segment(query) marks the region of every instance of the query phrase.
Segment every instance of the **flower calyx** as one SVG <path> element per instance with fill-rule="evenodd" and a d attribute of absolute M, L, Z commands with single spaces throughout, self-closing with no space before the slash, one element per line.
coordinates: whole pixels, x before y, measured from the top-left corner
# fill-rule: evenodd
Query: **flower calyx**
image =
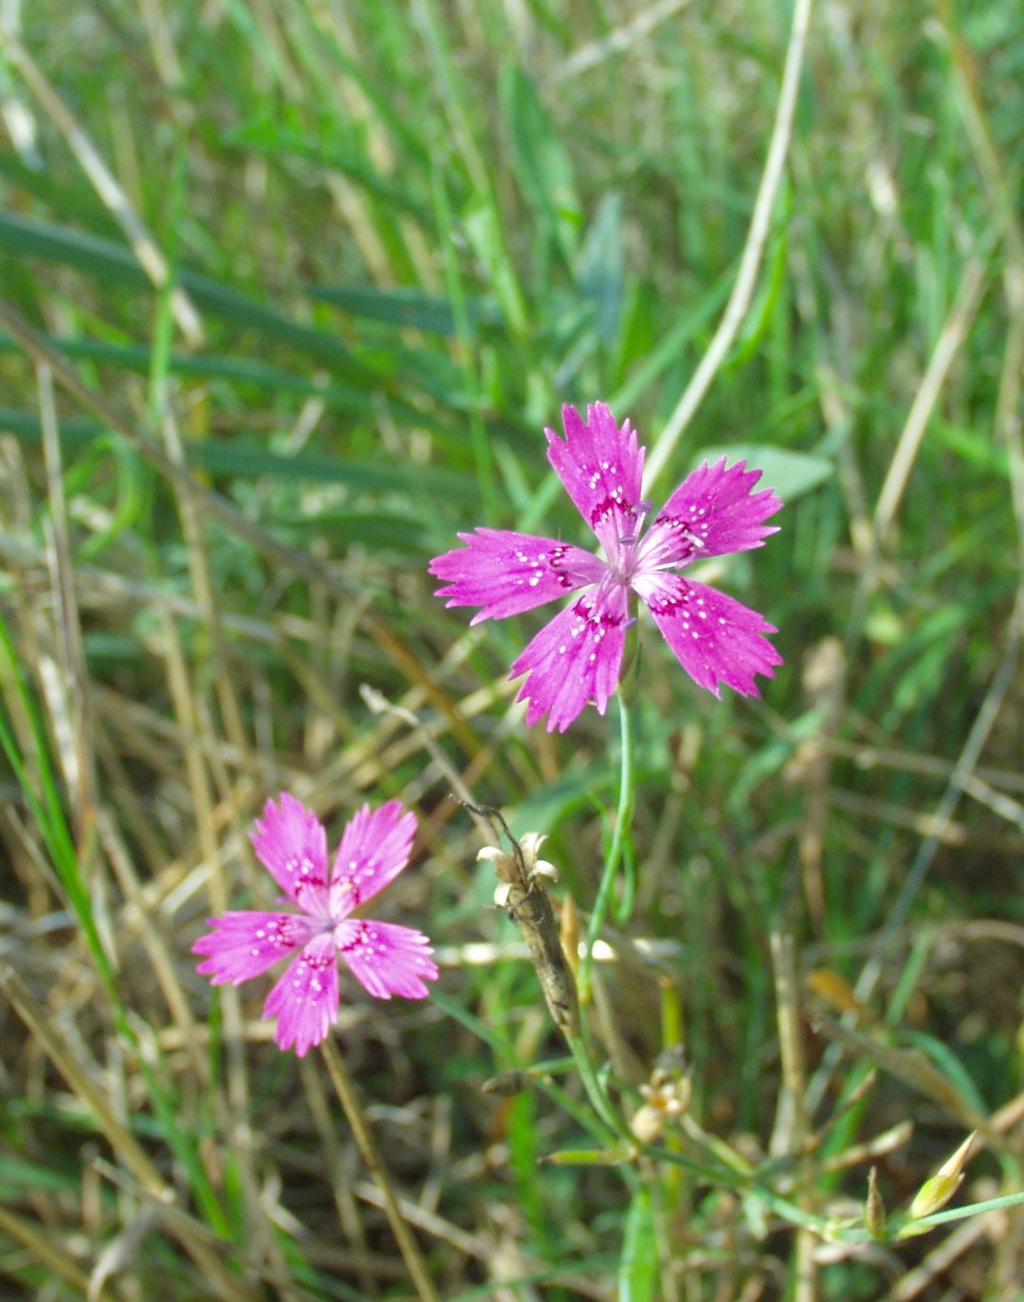
<path fill-rule="evenodd" d="M 496 846 L 485 846 L 477 853 L 477 861 L 491 862 L 499 879 L 493 898 L 495 906 L 504 910 L 514 907 L 521 900 L 523 891 L 529 892 L 538 883 L 537 878 L 546 879 L 553 883 L 558 882 L 558 871 L 552 863 L 539 857 L 539 851 L 548 835 L 536 832 L 527 832 L 510 853 Z"/>
<path fill-rule="evenodd" d="M 639 1087 L 644 1102 L 630 1120 L 630 1129 L 637 1140 L 646 1145 L 656 1143 L 668 1125 L 686 1112 L 692 1098 L 692 1080 L 679 1051 L 666 1050 L 655 1063 L 649 1081 Z"/>

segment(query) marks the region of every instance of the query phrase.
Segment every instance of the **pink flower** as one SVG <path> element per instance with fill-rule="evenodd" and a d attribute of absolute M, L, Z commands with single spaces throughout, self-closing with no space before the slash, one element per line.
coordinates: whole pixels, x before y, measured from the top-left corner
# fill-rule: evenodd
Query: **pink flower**
<path fill-rule="evenodd" d="M 447 585 L 437 591 L 449 606 L 481 606 L 471 623 L 517 615 L 573 591 L 581 594 L 538 633 L 511 667 L 510 677 L 527 676 L 517 699 L 528 700 L 527 723 L 532 726 L 548 715 L 547 731 L 566 731 L 591 700 L 602 715 L 619 682 L 633 593 L 644 602 L 677 659 L 693 680 L 719 697 L 722 683 L 745 695 L 758 696 L 755 674 L 771 677 L 782 658 L 763 634 L 777 631 L 757 612 L 707 586 L 677 574 L 694 560 L 760 547 L 775 529 L 762 523 L 783 506 L 771 490 L 752 492 L 761 474 L 741 461 L 728 468 L 725 459 L 692 472 L 644 532 L 651 505 L 640 498 L 644 453 L 627 421 L 620 429 L 606 404 L 589 405 L 586 422 L 572 406 L 563 407 L 564 438 L 547 429 L 548 459 L 603 550 L 603 557 L 557 540 L 486 528 L 458 536 L 466 546 L 435 558 L 428 568 Z"/>
<path fill-rule="evenodd" d="M 395 800 L 374 811 L 366 804 L 348 823 L 330 869 L 325 829 L 313 813 L 289 794 L 281 794 L 279 806 L 269 799 L 250 837 L 257 856 L 301 912 L 232 911 L 211 920 L 212 931 L 200 937 L 191 951 L 206 958 L 197 971 L 211 977 L 212 984 L 239 984 L 263 973 L 280 959 L 298 951 L 298 955 L 268 995 L 263 1017 L 278 1019 L 275 1041 L 283 1051 L 294 1046 L 299 1058 L 326 1037 L 339 1009 L 338 955 L 370 994 L 386 999 L 395 994 L 414 999 L 428 996 L 426 982 L 439 976 L 428 938 L 418 931 L 402 926 L 352 918 L 351 914 L 393 880 L 408 864 L 417 819 Z"/>

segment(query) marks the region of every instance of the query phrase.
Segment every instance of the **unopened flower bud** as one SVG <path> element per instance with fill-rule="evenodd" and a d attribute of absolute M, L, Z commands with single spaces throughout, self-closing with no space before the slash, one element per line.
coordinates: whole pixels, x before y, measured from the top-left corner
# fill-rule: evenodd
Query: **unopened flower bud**
<path fill-rule="evenodd" d="M 667 1124 L 668 1118 L 664 1112 L 648 1104 L 644 1104 L 636 1112 L 630 1122 L 630 1129 L 632 1133 L 641 1143 L 648 1145 L 653 1143 L 660 1138 Z"/>
<path fill-rule="evenodd" d="M 964 1171 L 976 1133 L 972 1132 L 968 1137 L 937 1171 L 934 1175 L 923 1183 L 909 1209 L 909 1217 L 914 1220 L 929 1216 L 943 1208 L 956 1191 L 964 1177 Z"/>
<path fill-rule="evenodd" d="M 634 1136 L 643 1144 L 650 1144 L 659 1139 L 669 1123 L 683 1114 L 689 1105 L 692 1093 L 691 1079 L 680 1070 L 672 1070 L 659 1060 L 652 1073 L 649 1083 L 640 1086 L 640 1091 L 645 1101 L 631 1119 L 630 1128 Z"/>
<path fill-rule="evenodd" d="M 868 1172 L 868 1188 L 864 1211 L 865 1223 L 872 1236 L 876 1239 L 884 1239 L 886 1235 L 886 1222 L 887 1218 L 884 1203 L 878 1185 L 877 1168 L 873 1165 Z"/>

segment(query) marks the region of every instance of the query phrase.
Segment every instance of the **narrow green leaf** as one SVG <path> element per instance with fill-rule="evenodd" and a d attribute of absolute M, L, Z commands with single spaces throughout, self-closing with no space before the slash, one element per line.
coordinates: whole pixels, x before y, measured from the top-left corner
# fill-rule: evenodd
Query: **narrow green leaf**
<path fill-rule="evenodd" d="M 666 370 L 678 362 L 686 346 L 695 339 L 727 299 L 734 270 L 720 277 L 663 333 L 661 341 L 653 351 L 610 398 L 609 403 L 615 412 L 628 411 L 642 399 Z"/>
<path fill-rule="evenodd" d="M 611 191 L 601 199 L 595 217 L 588 230 L 579 259 L 577 276 L 581 292 L 595 305 L 595 323 L 598 336 L 605 345 L 612 345 L 618 336 L 623 306 L 625 277 L 622 226 L 623 203 L 621 194 Z"/>
<path fill-rule="evenodd" d="M 0 746 L 21 788 L 24 799 L 33 816 L 68 901 L 83 931 L 95 964 L 109 991 L 114 991 L 114 969 L 95 922 L 89 888 L 82 871 L 82 863 L 64 812 L 58 772 L 52 759 L 49 740 L 35 696 L 4 618 L 0 613 L 0 684 L 5 683 L 17 696 L 31 732 L 35 766 L 34 776 L 20 750 L 14 728 L 8 721 L 6 705 L 0 695 Z"/>
<path fill-rule="evenodd" d="M 513 331 L 519 335 L 526 334 L 528 322 L 525 303 L 514 268 L 509 259 L 502 234 L 501 221 L 490 195 L 478 194 L 467 206 L 463 213 L 463 227 L 476 256 L 486 269 L 491 286 Z"/>
<path fill-rule="evenodd" d="M 654 1302 L 657 1296 L 659 1262 L 652 1202 L 649 1190 L 642 1187 L 635 1192 L 626 1218 L 624 1238 L 618 1273 L 618 1297 L 621 1302 Z"/>
<path fill-rule="evenodd" d="M 309 297 L 337 305 L 353 315 L 401 326 L 411 326 L 447 337 L 455 332 L 454 310 L 448 299 L 411 289 L 383 291 L 365 287 L 315 286 L 308 289 Z M 500 324 L 501 314 L 495 302 L 481 299 L 467 300 L 465 304 L 469 324 Z"/>
<path fill-rule="evenodd" d="M 456 474 L 425 467 L 383 462 L 375 465 L 354 462 L 331 456 L 302 453 L 294 456 L 278 454 L 252 442 L 235 438 L 228 441 L 211 441 L 187 446 L 188 461 L 212 472 L 239 477 L 271 476 L 280 479 L 306 479 L 315 481 L 346 483 L 354 488 L 379 492 L 399 490 L 419 496 L 476 500 L 476 486 Z"/>
<path fill-rule="evenodd" d="M 582 218 L 582 209 L 576 193 L 571 162 L 538 95 L 533 82 L 516 66 L 506 65 L 502 73 L 500 85 L 501 102 L 510 132 L 516 175 L 525 198 L 540 219 L 550 227 L 566 264 L 571 266 L 575 258 Z"/>
<path fill-rule="evenodd" d="M 430 227 L 429 212 L 417 200 L 401 189 L 384 181 L 366 162 L 363 156 L 349 142 L 336 137 L 327 142 L 304 131 L 291 129 L 275 121 L 264 120 L 249 123 L 227 134 L 227 143 L 235 147 L 271 156 L 292 156 L 301 157 L 343 173 L 368 193 L 385 202 L 392 210 L 411 214 L 422 226 Z"/>
<path fill-rule="evenodd" d="M 171 352 L 168 363 L 171 373 L 187 377 L 228 380 L 241 384 L 251 384 L 275 391 L 321 398 L 329 408 L 372 411 L 372 399 L 368 390 L 336 381 L 329 384 L 318 383 L 259 360 L 222 354 L 205 356 Z M 45 339 L 69 358 L 107 363 L 141 375 L 148 375 L 151 365 L 151 349 L 142 345 L 113 343 L 104 340 L 76 339 L 44 334 Z M 0 333 L 0 352 L 21 352 L 20 345 Z"/>
<path fill-rule="evenodd" d="M 130 249 L 97 235 L 0 211 L 0 250 L 73 267 L 102 278 L 105 285 L 137 286 L 152 290 L 151 282 Z M 197 272 L 181 268 L 177 282 L 190 294 L 198 307 L 237 325 L 294 347 L 324 363 L 330 363 L 353 376 L 365 380 L 366 372 L 336 338 L 329 334 L 291 321 L 277 310 Z"/>
<path fill-rule="evenodd" d="M 989 1110 L 974 1081 L 952 1049 L 934 1036 L 926 1032 L 904 1027 L 899 1033 L 901 1038 L 929 1057 L 954 1085 L 960 1094 L 981 1117 Z"/>
<path fill-rule="evenodd" d="M 371 492 L 401 491 L 405 494 L 439 500 L 476 501 L 476 485 L 456 473 L 396 463 L 371 465 L 326 455 L 303 453 L 290 456 L 274 452 L 250 441 L 235 438 L 225 441 L 186 442 L 185 451 L 188 464 L 213 473 L 239 478 L 270 477 L 282 480 L 308 480 L 316 482 L 344 483 L 355 489 Z M 39 419 L 35 412 L 0 409 L 0 429 L 35 443 L 41 440 Z M 104 430 L 100 423 L 84 418 L 61 421 L 61 442 L 72 448 L 84 446 Z"/>

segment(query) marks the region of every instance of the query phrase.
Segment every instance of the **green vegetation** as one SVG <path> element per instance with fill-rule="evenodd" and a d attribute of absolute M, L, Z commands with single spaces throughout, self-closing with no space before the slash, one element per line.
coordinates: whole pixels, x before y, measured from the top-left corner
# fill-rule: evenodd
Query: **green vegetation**
<path fill-rule="evenodd" d="M 363 800 L 403 799 L 421 819 L 415 864 L 391 890 L 385 915 L 430 933 L 443 971 L 430 1001 L 376 1003 L 345 973 L 337 1041 L 438 1294 L 447 1300 L 1012 1298 L 1024 1273 L 1024 892 L 1024 679 L 1024 403 L 1024 46 L 1016 0 L 817 6 L 784 3 L 491 0 L 33 0 L 0 7 L 0 983 L 4 1100 L 0 1144 L 0 1292 L 13 1298 L 410 1298 L 414 1288 L 320 1055 L 280 1054 L 259 1015 L 270 979 L 211 992 L 188 951 L 211 913 L 274 904 L 245 836 L 267 796 L 288 789 L 318 810 L 334 836 Z M 771 545 L 706 569 L 774 623 L 785 664 L 757 702 L 693 685 L 647 622 L 628 684 L 635 792 L 620 798 L 619 720 L 588 710 L 564 737 L 526 728 L 505 674 L 540 617 L 477 627 L 435 599 L 426 563 L 479 523 L 585 540 L 543 452 L 561 403 L 601 400 L 634 423 L 657 468 L 656 501 L 706 456 L 747 456 L 787 503 Z M 563 923 L 585 937 L 608 855 L 614 862 L 582 1047 L 559 1038 L 516 928 L 492 904 L 496 876 L 447 770 L 515 832 L 544 831 Z M 623 1139 L 643 1088 L 679 1105 L 646 1150 Z M 369 708 L 364 684 L 417 716 L 436 746 L 405 718 Z M 975 1130 L 959 1191 L 957 1166 L 935 1174 Z"/>

